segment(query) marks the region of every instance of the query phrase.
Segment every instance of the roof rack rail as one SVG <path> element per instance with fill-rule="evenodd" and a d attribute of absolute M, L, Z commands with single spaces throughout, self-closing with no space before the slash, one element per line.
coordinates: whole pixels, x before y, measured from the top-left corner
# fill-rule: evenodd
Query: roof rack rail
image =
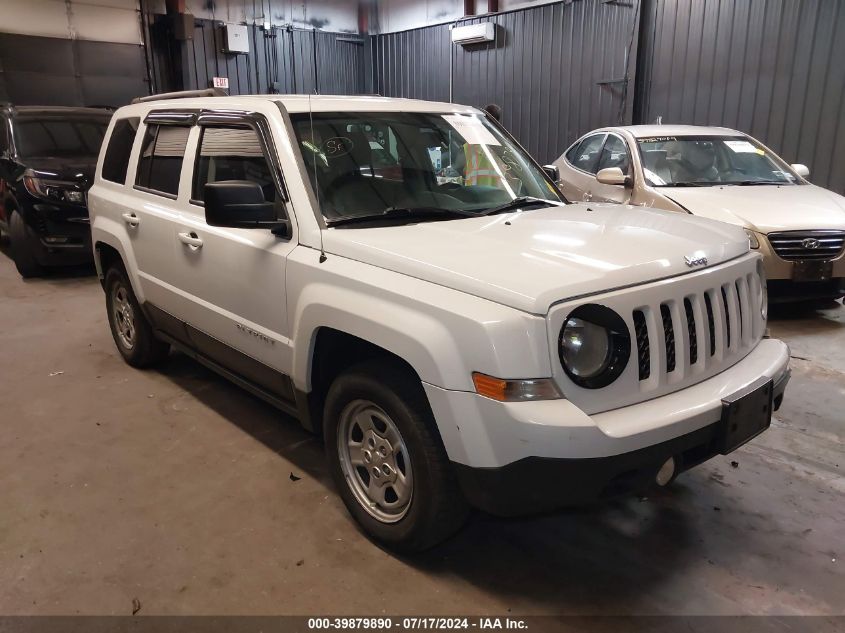
<path fill-rule="evenodd" d="M 134 104 L 161 100 L 187 98 L 208 97 L 216 97 L 229 96 L 227 92 L 220 88 L 209 88 L 205 89 L 180 91 L 175 92 L 163 93 L 134 98 L 130 103 Z"/>

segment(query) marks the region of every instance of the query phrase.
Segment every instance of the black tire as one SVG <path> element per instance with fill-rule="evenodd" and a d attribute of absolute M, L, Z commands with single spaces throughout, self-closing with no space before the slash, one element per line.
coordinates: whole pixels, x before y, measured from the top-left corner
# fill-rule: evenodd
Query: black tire
<path fill-rule="evenodd" d="M 407 553 L 425 550 L 448 538 L 460 529 L 468 517 L 468 506 L 461 492 L 437 429 L 431 410 L 419 379 L 401 363 L 381 359 L 360 364 L 339 375 L 329 388 L 324 409 L 324 436 L 329 466 L 340 495 L 348 510 L 371 538 L 389 549 Z M 404 515 L 397 520 L 386 522 L 373 516 L 353 492 L 355 473 L 348 479 L 342 463 L 338 433 L 345 411 L 361 402 L 369 402 L 385 413 L 397 428 L 406 449 L 412 471 L 412 493 Z"/>
<path fill-rule="evenodd" d="M 41 276 L 45 273 L 45 269 L 36 259 L 33 250 L 33 242 L 28 229 L 22 217 L 17 211 L 13 210 L 9 220 L 9 231 L 10 253 L 18 271 L 24 279 Z"/>
<path fill-rule="evenodd" d="M 107 311 L 111 332 L 118 350 L 128 364 L 134 367 L 141 368 L 149 367 L 160 362 L 168 356 L 170 345 L 156 338 L 152 328 L 141 309 L 125 270 L 122 265 L 114 265 L 107 270 L 104 283 Z M 132 336 L 129 336 L 126 324 L 130 318 Z"/>

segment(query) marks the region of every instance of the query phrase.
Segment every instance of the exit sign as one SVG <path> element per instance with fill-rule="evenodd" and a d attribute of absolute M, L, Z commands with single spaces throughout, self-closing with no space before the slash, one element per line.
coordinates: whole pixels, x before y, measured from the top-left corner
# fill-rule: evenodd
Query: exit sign
<path fill-rule="evenodd" d="M 228 77 L 213 77 L 213 87 L 218 88 L 229 89 L 229 81 Z"/>

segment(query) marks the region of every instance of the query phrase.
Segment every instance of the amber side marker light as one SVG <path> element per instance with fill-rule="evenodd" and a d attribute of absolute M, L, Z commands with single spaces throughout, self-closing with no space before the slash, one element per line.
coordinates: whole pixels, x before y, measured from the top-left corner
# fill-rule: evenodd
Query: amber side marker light
<path fill-rule="evenodd" d="M 514 402 L 561 399 L 563 396 L 551 378 L 531 379 L 501 379 L 477 372 L 473 372 L 472 377 L 476 392 L 480 395 L 501 402 Z"/>

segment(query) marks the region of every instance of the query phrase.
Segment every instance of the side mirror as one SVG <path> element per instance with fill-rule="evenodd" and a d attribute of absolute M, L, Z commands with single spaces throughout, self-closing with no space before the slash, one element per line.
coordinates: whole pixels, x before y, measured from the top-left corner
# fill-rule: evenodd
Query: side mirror
<path fill-rule="evenodd" d="M 810 172 L 808 167 L 803 164 L 792 164 L 791 167 L 796 174 L 803 178 L 809 177 Z"/>
<path fill-rule="evenodd" d="M 268 228 L 275 232 L 280 229 L 287 229 L 288 221 L 277 219 L 275 204 L 266 200 L 261 186 L 257 182 L 232 180 L 207 183 L 204 189 L 206 223 L 211 226 L 238 228 Z"/>
<path fill-rule="evenodd" d="M 543 169 L 550 179 L 556 184 L 557 184 L 560 178 L 559 170 L 557 166 L 551 164 L 549 165 L 544 165 Z"/>
<path fill-rule="evenodd" d="M 629 177 L 623 173 L 621 169 L 617 167 L 609 167 L 601 170 L 596 174 L 596 178 L 599 183 L 610 185 L 629 186 L 631 185 L 631 181 Z"/>

